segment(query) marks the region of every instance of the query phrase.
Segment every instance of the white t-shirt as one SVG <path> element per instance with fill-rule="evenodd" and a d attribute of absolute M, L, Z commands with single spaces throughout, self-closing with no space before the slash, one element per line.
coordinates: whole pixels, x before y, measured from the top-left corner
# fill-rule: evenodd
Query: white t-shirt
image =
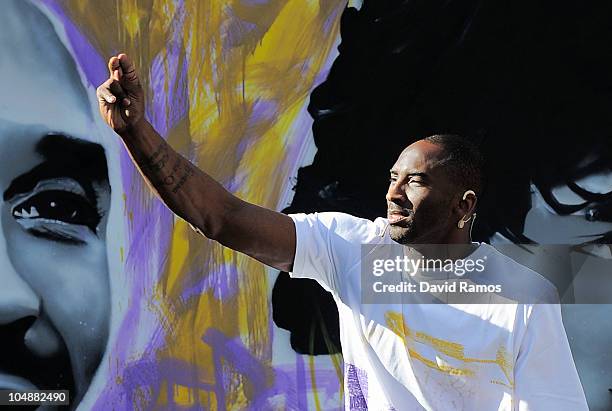
<path fill-rule="evenodd" d="M 340 213 L 290 214 L 296 226 L 297 245 L 292 277 L 315 279 L 334 296 L 339 312 L 340 333 L 344 363 L 345 409 L 350 410 L 531 410 L 572 411 L 587 410 L 586 399 L 571 355 L 558 304 L 363 304 L 361 290 L 361 244 L 391 244 L 385 219 L 367 220 Z M 523 292 L 555 293 L 554 287 L 542 277 L 483 243 L 470 256 L 487 255 L 486 273 L 498 278 L 529 277 L 531 282 Z"/>

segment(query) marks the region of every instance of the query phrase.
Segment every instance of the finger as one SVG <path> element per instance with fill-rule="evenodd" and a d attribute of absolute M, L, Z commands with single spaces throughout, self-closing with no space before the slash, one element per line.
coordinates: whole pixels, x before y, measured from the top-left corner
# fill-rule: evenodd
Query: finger
<path fill-rule="evenodd" d="M 119 101 L 122 105 L 129 106 L 131 102 L 130 101 L 126 93 L 123 88 L 118 81 L 114 80 L 113 80 L 109 82 L 109 89 L 112 94 L 116 97 L 116 101 Z"/>
<path fill-rule="evenodd" d="M 116 102 L 116 98 L 111 92 L 109 89 L 107 83 L 103 84 L 97 88 L 97 96 L 99 101 L 101 102 L 105 102 L 111 104 L 115 103 Z"/>
<path fill-rule="evenodd" d="M 139 79 L 137 74 L 136 69 L 130 58 L 126 54 L 122 53 L 118 55 L 120 67 L 124 76 L 123 78 L 129 83 L 135 85 L 139 85 Z"/>
<path fill-rule="evenodd" d="M 109 59 L 108 66 L 110 76 L 113 80 L 120 81 L 121 79 L 123 74 L 121 66 L 118 57 L 114 56 Z"/>

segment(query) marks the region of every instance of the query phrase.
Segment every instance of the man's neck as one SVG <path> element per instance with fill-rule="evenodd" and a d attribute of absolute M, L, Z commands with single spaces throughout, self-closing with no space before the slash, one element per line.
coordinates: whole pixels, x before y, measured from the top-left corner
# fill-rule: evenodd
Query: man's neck
<path fill-rule="evenodd" d="M 462 259 L 474 252 L 479 246 L 479 244 L 475 244 L 471 242 L 453 243 L 429 244 L 409 244 L 405 246 L 409 248 L 408 253 L 413 254 L 415 251 L 418 255 L 428 259 L 439 259 L 444 260 L 449 259 L 453 260 Z"/>

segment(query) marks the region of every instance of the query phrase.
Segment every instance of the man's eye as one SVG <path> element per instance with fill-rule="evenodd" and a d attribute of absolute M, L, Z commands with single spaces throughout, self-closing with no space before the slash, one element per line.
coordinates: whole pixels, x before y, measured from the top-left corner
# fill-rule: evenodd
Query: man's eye
<path fill-rule="evenodd" d="M 32 196 L 13 207 L 12 214 L 15 219 L 39 219 L 49 221 L 54 221 L 67 224 L 87 226 L 95 233 L 101 217 L 96 209 L 84 197 L 68 191 L 58 190 L 46 190 Z"/>

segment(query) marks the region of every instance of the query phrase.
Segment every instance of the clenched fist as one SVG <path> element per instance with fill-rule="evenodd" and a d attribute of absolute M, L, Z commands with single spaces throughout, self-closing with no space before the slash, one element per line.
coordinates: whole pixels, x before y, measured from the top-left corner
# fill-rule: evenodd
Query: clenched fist
<path fill-rule="evenodd" d="M 126 54 L 120 54 L 109 59 L 108 66 L 110 74 L 108 81 L 107 80 L 97 88 L 97 94 L 100 113 L 108 125 L 112 127 L 115 132 L 120 133 L 127 131 L 130 127 L 137 126 L 144 118 L 144 93 L 134 66 Z"/>

